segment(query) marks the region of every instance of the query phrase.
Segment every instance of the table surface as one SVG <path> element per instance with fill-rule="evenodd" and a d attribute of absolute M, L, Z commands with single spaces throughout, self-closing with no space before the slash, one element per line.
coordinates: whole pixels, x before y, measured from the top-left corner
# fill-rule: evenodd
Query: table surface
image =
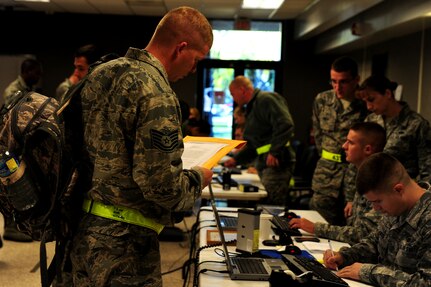
<path fill-rule="evenodd" d="M 255 281 L 233 280 L 230 279 L 228 274 L 224 273 L 210 272 L 205 273 L 201 273 L 199 277 L 199 286 L 208 287 L 216 287 L 220 286 L 227 287 L 245 286 L 250 287 L 268 287 L 268 281 Z M 208 229 L 216 229 L 214 220 L 214 216 L 211 207 L 206 206 L 201 208 L 201 211 L 199 217 L 200 224 L 199 237 L 199 246 L 201 247 L 207 245 L 207 239 L 206 237 Z M 226 265 L 221 263 L 207 262 L 210 261 L 216 261 L 220 262 L 224 259 L 216 254 L 214 250 L 216 248 L 205 248 L 200 251 L 199 256 L 200 268 L 204 268 L 212 270 L 226 270 Z M 315 222 L 325 222 L 318 212 L 311 210 L 290 210 L 301 216 Z M 218 208 L 221 215 L 237 216 L 236 212 L 237 208 L 229 207 Z M 344 279 L 351 287 L 359 287 L 370 286 L 370 285 L 352 280 Z M 344 246 L 348 246 L 347 243 L 340 242 L 331 240 L 332 249 L 337 250 Z M 323 251 L 308 250 L 313 256 L 319 260 L 323 258 Z M 270 249 L 285 248 L 280 246 L 276 247 L 268 247 L 260 243 L 260 249 Z M 294 244 L 303 249 L 307 250 L 302 243 L 296 243 Z M 229 246 L 229 250 L 235 253 L 235 246 Z M 304 235 L 308 234 L 305 231 L 301 230 Z"/>
<path fill-rule="evenodd" d="M 263 198 L 267 197 L 267 193 L 264 188 L 260 181 L 259 176 L 256 174 L 246 173 L 248 172 L 243 170 L 241 174 L 232 174 L 231 178 L 238 182 L 238 184 L 251 184 L 259 187 L 258 192 L 245 192 L 241 191 L 238 187 L 233 187 L 229 190 L 223 190 L 222 186 L 213 179 L 212 187 L 215 198 L 219 199 L 238 200 L 246 200 L 257 201 Z M 205 199 L 209 199 L 209 189 L 207 186 L 202 192 L 201 198 Z"/>

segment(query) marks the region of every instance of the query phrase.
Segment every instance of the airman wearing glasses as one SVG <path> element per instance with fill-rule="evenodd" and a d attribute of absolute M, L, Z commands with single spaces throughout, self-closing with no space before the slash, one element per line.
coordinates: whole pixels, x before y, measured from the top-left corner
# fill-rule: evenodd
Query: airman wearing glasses
<path fill-rule="evenodd" d="M 321 157 L 318 162 L 313 176 L 312 187 L 314 193 L 310 203 L 310 208 L 319 212 L 330 224 L 337 225 L 341 225 L 345 224 L 344 210 L 347 202 L 353 202 L 354 190 L 348 194 L 343 191 L 342 186 L 343 180 L 348 164 L 345 159 L 345 155 L 342 146 L 349 130 L 352 125 L 357 122 L 362 122 L 367 114 L 367 109 L 363 101 L 356 96 L 357 89 L 360 79 L 358 72 L 358 65 L 354 60 L 348 57 L 340 57 L 332 63 L 330 71 L 330 84 L 333 88 L 317 95 L 313 104 L 313 112 L 312 116 L 314 135 L 317 148 Z"/>

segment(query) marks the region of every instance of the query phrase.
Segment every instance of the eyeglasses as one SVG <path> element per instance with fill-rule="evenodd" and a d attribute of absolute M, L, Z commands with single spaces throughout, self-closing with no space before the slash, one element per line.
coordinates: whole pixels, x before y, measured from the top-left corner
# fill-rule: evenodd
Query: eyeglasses
<path fill-rule="evenodd" d="M 347 79 L 337 80 L 339 81 L 332 79 L 330 81 L 329 79 L 329 84 L 333 86 L 338 84 L 339 85 L 346 85 L 350 84 L 353 80 L 354 79 Z"/>

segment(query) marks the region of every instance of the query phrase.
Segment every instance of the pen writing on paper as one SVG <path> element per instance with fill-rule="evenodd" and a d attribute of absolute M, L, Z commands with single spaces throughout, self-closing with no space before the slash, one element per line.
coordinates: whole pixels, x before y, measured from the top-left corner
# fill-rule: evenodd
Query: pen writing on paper
<path fill-rule="evenodd" d="M 335 256 L 332 246 L 330 239 L 328 239 L 328 244 L 331 251 L 331 255 L 334 257 Z M 338 271 L 338 267 L 336 264 L 336 271 Z"/>

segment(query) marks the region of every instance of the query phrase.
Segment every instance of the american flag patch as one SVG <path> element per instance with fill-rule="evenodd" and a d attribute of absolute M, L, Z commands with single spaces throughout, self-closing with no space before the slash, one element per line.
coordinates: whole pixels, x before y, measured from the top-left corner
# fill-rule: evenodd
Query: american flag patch
<path fill-rule="evenodd" d="M 178 131 L 161 131 L 152 129 L 150 130 L 152 145 L 152 147 L 157 149 L 163 152 L 170 152 L 176 148 L 178 147 Z"/>

